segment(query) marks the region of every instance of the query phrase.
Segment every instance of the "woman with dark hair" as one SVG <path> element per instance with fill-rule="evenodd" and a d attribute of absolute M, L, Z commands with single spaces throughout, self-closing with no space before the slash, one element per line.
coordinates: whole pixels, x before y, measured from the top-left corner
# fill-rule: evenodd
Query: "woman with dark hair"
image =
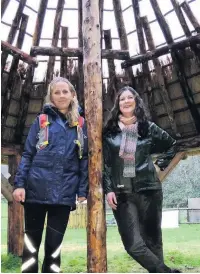
<path fill-rule="evenodd" d="M 124 246 L 129 255 L 150 272 L 159 273 L 180 272 L 177 270 L 173 270 L 164 264 L 163 257 L 162 234 L 161 228 L 162 206 L 162 201 L 163 197 L 161 184 L 158 178 L 151 156 L 152 153 L 164 153 L 157 159 L 156 164 L 163 171 L 175 155 L 176 151 L 176 142 L 169 134 L 147 119 L 142 99 L 136 91 L 132 88 L 127 86 L 123 88 L 118 92 L 114 106 L 111 112 L 111 116 L 104 129 L 104 188 L 109 206 L 112 208 Z"/>

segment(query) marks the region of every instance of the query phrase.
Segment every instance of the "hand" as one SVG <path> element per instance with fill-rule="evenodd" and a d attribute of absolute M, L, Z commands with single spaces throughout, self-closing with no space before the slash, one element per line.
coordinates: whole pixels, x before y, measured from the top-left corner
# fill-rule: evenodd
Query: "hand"
<path fill-rule="evenodd" d="M 159 173 L 161 170 L 158 165 L 157 165 L 154 163 L 155 168 L 157 173 Z"/>
<path fill-rule="evenodd" d="M 117 201 L 116 196 L 114 192 L 109 192 L 107 195 L 107 200 L 109 205 L 112 209 L 116 210 L 117 206 Z"/>
<path fill-rule="evenodd" d="M 24 202 L 25 200 L 25 189 L 23 188 L 18 188 L 14 190 L 13 195 L 14 200 L 18 202 Z"/>
<path fill-rule="evenodd" d="M 79 202 L 77 203 L 81 203 L 85 201 L 87 199 L 84 197 L 78 197 L 77 201 Z"/>

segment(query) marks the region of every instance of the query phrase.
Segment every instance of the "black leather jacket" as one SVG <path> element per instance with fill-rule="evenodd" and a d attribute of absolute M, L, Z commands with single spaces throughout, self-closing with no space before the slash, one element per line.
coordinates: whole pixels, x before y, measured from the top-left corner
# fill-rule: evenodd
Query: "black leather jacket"
<path fill-rule="evenodd" d="M 144 139 L 139 136 L 137 142 L 135 159 L 136 177 L 130 178 L 123 177 L 123 172 L 124 164 L 123 159 L 119 157 L 119 151 L 121 142 L 122 134 L 120 127 L 117 133 L 113 134 L 112 133 L 104 135 L 104 177 L 103 181 L 104 189 L 105 193 L 114 192 L 117 194 L 122 193 L 132 193 L 133 191 L 138 192 L 146 190 L 153 190 L 161 189 L 161 184 L 158 178 L 152 159 L 151 154 L 156 153 L 164 153 L 158 157 L 156 163 L 162 170 L 166 168 L 176 153 L 176 142 L 167 132 L 163 130 L 154 123 L 149 122 L 149 127 L 147 136 Z"/>

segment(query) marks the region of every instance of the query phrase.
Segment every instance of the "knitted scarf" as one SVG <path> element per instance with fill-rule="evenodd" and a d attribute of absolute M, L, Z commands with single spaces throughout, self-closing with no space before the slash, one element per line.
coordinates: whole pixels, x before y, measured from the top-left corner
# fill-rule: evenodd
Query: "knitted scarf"
<path fill-rule="evenodd" d="M 122 131 L 122 138 L 120 148 L 119 155 L 123 160 L 124 158 L 124 165 L 123 176 L 126 177 L 131 177 L 131 178 L 135 177 L 135 157 L 136 147 L 138 135 L 138 125 L 136 117 L 134 116 L 130 118 L 122 117 L 124 116 L 120 115 L 118 124 Z"/>

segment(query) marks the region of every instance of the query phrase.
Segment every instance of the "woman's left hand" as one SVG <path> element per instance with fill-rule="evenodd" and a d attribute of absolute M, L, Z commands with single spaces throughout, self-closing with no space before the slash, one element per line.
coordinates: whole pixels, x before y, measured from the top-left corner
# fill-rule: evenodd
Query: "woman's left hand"
<path fill-rule="evenodd" d="M 77 203 L 81 203 L 85 201 L 87 199 L 84 197 L 78 197 L 77 201 L 79 202 Z"/>

